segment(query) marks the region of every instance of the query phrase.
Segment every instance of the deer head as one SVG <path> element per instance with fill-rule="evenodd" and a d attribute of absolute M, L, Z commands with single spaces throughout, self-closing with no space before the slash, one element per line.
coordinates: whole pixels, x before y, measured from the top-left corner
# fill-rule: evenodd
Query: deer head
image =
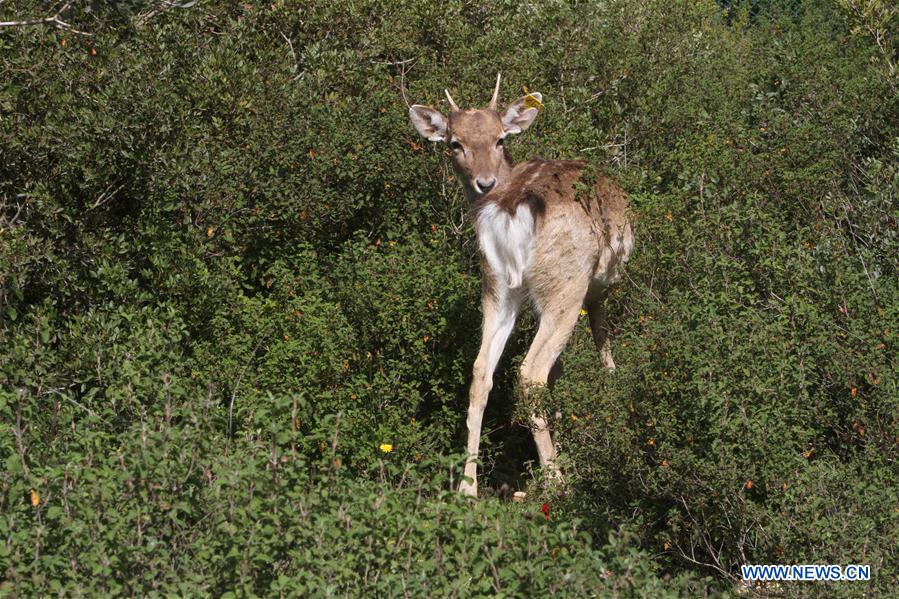
<path fill-rule="evenodd" d="M 503 188 L 511 171 L 512 161 L 504 146 L 504 140 L 508 135 L 520 133 L 529 127 L 536 117 L 542 97 L 540 93 L 530 93 L 508 106 L 501 115 L 496 110 L 501 77 L 498 73 L 492 99 L 485 109 L 460 110 L 446 89 L 445 91 L 451 110 L 448 118 L 432 107 L 417 105 L 410 106 L 410 118 L 419 133 L 427 140 L 447 142 L 452 150 L 452 162 L 468 198 L 471 202 L 492 190 Z"/>

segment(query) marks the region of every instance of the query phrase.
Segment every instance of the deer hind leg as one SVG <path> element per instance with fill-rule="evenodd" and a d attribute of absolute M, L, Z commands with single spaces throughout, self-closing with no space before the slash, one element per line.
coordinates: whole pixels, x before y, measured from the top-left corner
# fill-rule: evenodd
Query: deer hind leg
<path fill-rule="evenodd" d="M 521 382 L 524 399 L 536 387 L 543 387 L 547 385 L 554 365 L 569 339 L 576 324 L 583 296 L 579 295 L 562 302 L 556 302 L 552 308 L 545 310 L 541 318 L 537 333 L 521 366 Z M 545 416 L 535 411 L 531 417 L 532 426 L 541 466 L 550 478 L 561 480 L 561 474 L 558 466 L 556 449 L 552 441 Z"/>
<path fill-rule="evenodd" d="M 608 290 L 603 290 L 601 294 L 594 300 L 586 306 L 588 314 L 590 326 L 596 348 L 604 365 L 610 369 L 615 369 L 615 365 L 610 348 L 608 321 L 608 315 L 605 305 L 605 301 L 608 294 Z"/>
<path fill-rule="evenodd" d="M 460 492 L 470 496 L 477 496 L 477 462 L 483 416 L 493 382 L 493 374 L 515 323 L 521 301 L 520 296 L 507 290 L 499 290 L 496 297 L 486 292 L 482 300 L 483 312 L 482 340 L 479 352 L 474 364 L 472 381 L 470 389 L 467 422 L 468 433 L 467 448 L 468 457 L 464 470 L 464 477 L 460 485 Z"/>

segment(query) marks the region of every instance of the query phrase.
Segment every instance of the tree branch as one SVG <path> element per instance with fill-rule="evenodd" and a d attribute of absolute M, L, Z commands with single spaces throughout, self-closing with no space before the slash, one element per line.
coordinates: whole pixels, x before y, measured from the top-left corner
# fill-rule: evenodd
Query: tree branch
<path fill-rule="evenodd" d="M 30 19 L 15 21 L 10 21 L 0 22 L 0 27 L 18 27 L 40 25 L 52 25 L 56 27 L 76 34 L 89 36 L 93 34 L 88 32 L 80 31 L 61 19 L 62 14 L 70 8 L 71 4 L 67 2 L 57 11 L 53 15 L 41 18 Z"/>

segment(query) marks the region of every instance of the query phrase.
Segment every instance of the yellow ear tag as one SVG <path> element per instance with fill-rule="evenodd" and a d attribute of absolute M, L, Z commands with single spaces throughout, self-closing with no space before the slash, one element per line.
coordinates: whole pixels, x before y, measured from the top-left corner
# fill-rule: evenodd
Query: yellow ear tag
<path fill-rule="evenodd" d="M 539 110 L 545 107 L 544 106 L 543 103 L 535 96 L 529 92 L 526 86 L 523 86 L 523 90 L 525 94 L 524 100 L 524 104 L 525 108 L 535 108 Z"/>

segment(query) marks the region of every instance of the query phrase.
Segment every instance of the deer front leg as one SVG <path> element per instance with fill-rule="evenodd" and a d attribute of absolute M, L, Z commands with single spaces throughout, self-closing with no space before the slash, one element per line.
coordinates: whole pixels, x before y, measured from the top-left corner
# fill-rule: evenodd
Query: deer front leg
<path fill-rule="evenodd" d="M 467 419 L 468 437 L 467 448 L 468 458 L 464 470 L 464 478 L 460 485 L 460 492 L 470 496 L 477 496 L 477 465 L 482 421 L 489 394 L 493 384 L 493 374 L 515 322 L 521 301 L 519 296 L 504 289 L 500 289 L 494 294 L 490 293 L 489 288 L 485 280 L 485 292 L 482 299 L 483 313 L 482 339 L 480 349 L 473 368 L 473 374 L 469 397 L 469 406 Z"/>
<path fill-rule="evenodd" d="M 567 343 L 576 324 L 581 301 L 572 299 L 571 301 L 563 302 L 543 314 L 538 330 L 521 367 L 521 385 L 525 400 L 533 388 L 546 386 L 553 366 Z M 557 463 L 557 453 L 549 432 L 547 421 L 543 415 L 535 411 L 531 416 L 532 430 L 541 466 L 549 478 L 559 480 L 563 477 Z"/>

